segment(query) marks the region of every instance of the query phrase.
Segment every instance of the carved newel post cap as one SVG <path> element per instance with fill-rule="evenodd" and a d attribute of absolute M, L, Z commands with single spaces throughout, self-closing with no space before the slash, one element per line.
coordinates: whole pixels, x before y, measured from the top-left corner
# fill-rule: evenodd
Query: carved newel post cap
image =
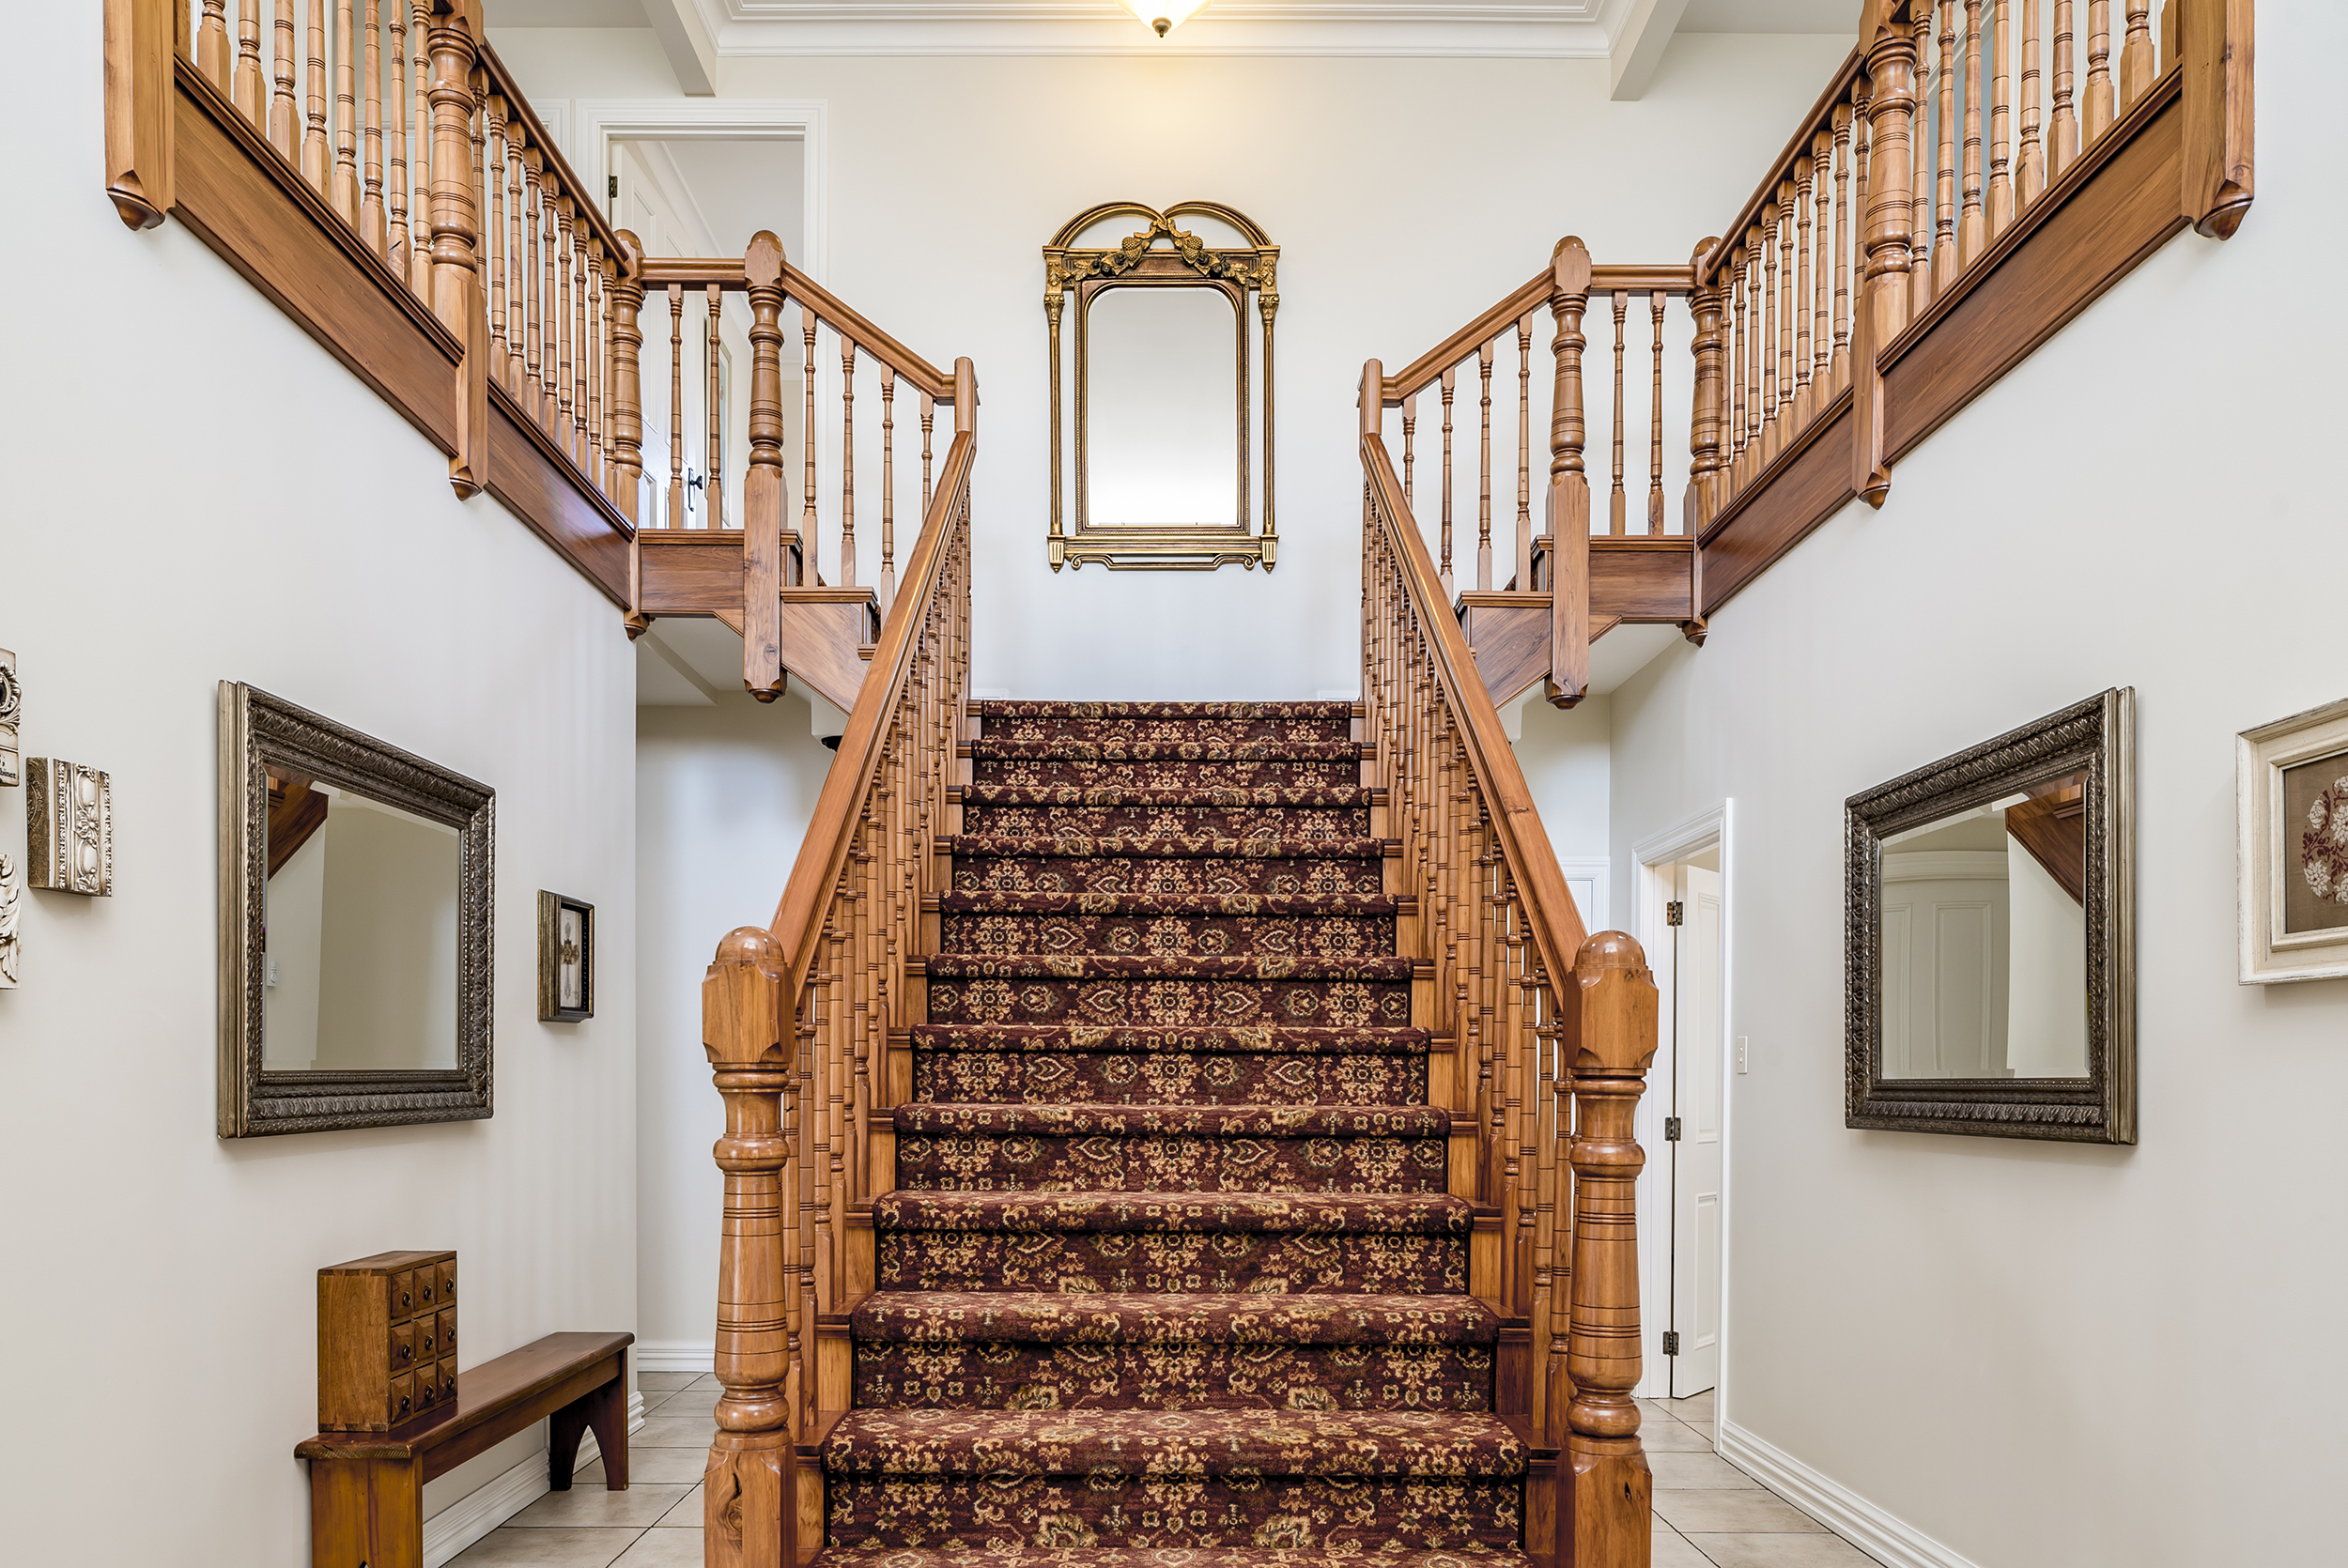
<path fill-rule="evenodd" d="M 745 254 L 745 276 L 749 284 L 760 287 L 773 287 L 780 283 L 785 254 L 780 239 L 770 231 L 761 230 L 751 237 Z"/>
<path fill-rule="evenodd" d="M 641 242 L 632 231 L 624 228 L 615 230 L 616 255 L 624 281 L 634 282 L 641 279 L 643 255 Z"/>
<path fill-rule="evenodd" d="M 1577 1072 L 1622 1075 L 1643 1075 L 1656 1053 L 1659 1037 L 1659 1005 L 1656 985 L 1639 943 L 1625 931 L 1610 930 L 1592 934 L 1576 954 L 1575 974 L 1581 997 L 1582 1027 L 1575 1067 Z"/>
<path fill-rule="evenodd" d="M 1560 239 L 1552 250 L 1552 281 L 1555 291 L 1569 294 L 1587 294 L 1591 281 L 1591 263 L 1588 249 L 1580 237 L 1568 236 Z"/>
<path fill-rule="evenodd" d="M 781 966 L 780 947 L 770 930 L 764 928 L 745 927 L 731 930 L 718 945 L 712 968 L 734 965 L 745 965 L 764 969 L 772 968 L 779 976 Z"/>
<path fill-rule="evenodd" d="M 703 1044 L 709 1061 L 720 1069 L 762 1068 L 785 1061 L 783 984 L 788 968 L 782 949 L 770 931 L 760 928 L 738 928 L 721 940 L 703 983 Z"/>

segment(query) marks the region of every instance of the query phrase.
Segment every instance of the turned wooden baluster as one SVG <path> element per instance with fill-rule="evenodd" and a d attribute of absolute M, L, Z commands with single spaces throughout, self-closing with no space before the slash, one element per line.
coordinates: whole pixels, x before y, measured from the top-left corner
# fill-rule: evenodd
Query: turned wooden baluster
<path fill-rule="evenodd" d="M 818 321 L 811 306 L 802 303 L 800 313 L 804 348 L 803 376 L 804 412 L 802 424 L 803 468 L 802 506 L 800 530 L 803 557 L 802 581 L 820 585 L 818 540 L 814 351 Z"/>
<path fill-rule="evenodd" d="M 2083 126 L 2084 145 L 2092 145 L 2107 131 L 2116 117 L 2115 85 L 2110 69 L 2110 0 L 2089 0 L 2088 69 L 2084 95 Z"/>
<path fill-rule="evenodd" d="M 932 503 L 932 446 L 935 407 L 933 395 L 924 390 L 920 395 L 922 517 L 926 518 Z"/>
<path fill-rule="evenodd" d="M 351 0 L 336 0 L 333 12 L 334 100 L 332 131 L 333 157 L 330 200 L 344 221 L 356 228 L 359 219 L 359 180 L 356 157 L 356 110 Z"/>
<path fill-rule="evenodd" d="M 1838 211 L 1834 194 L 1835 140 L 1831 122 L 1815 132 L 1812 146 L 1815 242 L 1814 293 L 1810 300 L 1810 341 L 1809 391 L 1814 420 L 1833 397 L 1833 309 L 1837 268 L 1833 240 Z"/>
<path fill-rule="evenodd" d="M 1773 453 L 1779 405 L 1778 385 L 1778 287 L 1780 215 L 1774 205 L 1765 212 L 1761 267 L 1764 281 L 1761 306 L 1761 331 L 1755 345 L 1759 375 L 1759 427 L 1755 468 L 1765 467 Z"/>
<path fill-rule="evenodd" d="M 1986 201 L 1988 239 L 1994 240 L 2010 226 L 2016 210 L 2012 171 L 2012 59 L 2014 48 L 2012 0 L 1997 0 L 1989 45 L 1995 51 L 1995 66 L 1991 73 L 1990 166 Z"/>
<path fill-rule="evenodd" d="M 1832 119 L 1835 168 L 1832 307 L 1832 340 L 1828 374 L 1831 391 L 1837 392 L 1849 382 L 1850 297 L 1852 253 L 1849 227 L 1851 165 L 1855 151 L 1853 141 L 1854 106 L 1846 104 L 1836 107 Z"/>
<path fill-rule="evenodd" d="M 2120 79 L 2121 108 L 2130 108 L 2149 91 L 2157 76 L 2156 54 L 2150 25 L 2150 8 L 2148 0 L 2127 0 L 2125 10 L 2125 40 L 2123 48 Z"/>
<path fill-rule="evenodd" d="M 1519 463 L 1518 507 L 1513 575 L 1509 587 L 1517 592 L 1529 592 L 1532 588 L 1532 544 L 1534 532 L 1529 512 L 1531 455 L 1531 429 L 1530 415 L 1531 351 L 1535 316 L 1530 311 L 1516 323 L 1520 355 Z"/>
<path fill-rule="evenodd" d="M 323 0 L 309 0 L 305 38 L 304 119 L 300 169 L 306 182 L 321 196 L 329 191 L 329 155 L 326 135 L 327 114 L 326 40 Z M 419 82 L 419 96 L 425 88 Z"/>
<path fill-rule="evenodd" d="M 1788 380 L 1792 390 L 1790 422 L 1784 435 L 1789 438 L 1807 427 L 1815 405 L 1813 344 L 1815 297 L 1813 280 L 1814 218 L 1815 171 L 1815 159 L 1804 153 L 1795 161 L 1795 255 L 1787 272 L 1792 284 L 1787 301 L 1791 355 Z"/>
<path fill-rule="evenodd" d="M 1571 1552 L 1574 1568 L 1615 1568 L 1645 1557 L 1651 1531 L 1651 1477 L 1639 1437 L 1640 1411 L 1631 1395 L 1641 1372 L 1636 1181 L 1645 1159 L 1632 1133 L 1635 1112 L 1658 1042 L 1659 994 L 1637 942 L 1621 931 L 1604 931 L 1588 938 L 1577 955 L 1574 978 L 1580 1018 L 1571 1085 L 1578 1112 L 1570 1153 L 1575 1178 L 1567 1453 L 1570 1480 Z"/>
<path fill-rule="evenodd" d="M 2048 181 L 2058 179 L 2075 162 L 2083 145 L 2077 103 L 2076 54 L 2076 0 L 2055 0 L 2052 49 L 2053 82 L 2050 146 L 2048 152 Z"/>
<path fill-rule="evenodd" d="M 1939 147 L 1937 159 L 1932 286 L 1935 298 L 1948 290 L 1960 269 L 1957 240 L 1958 195 L 1959 116 L 1955 92 L 1958 71 L 1958 35 L 1955 25 L 1955 0 L 1939 0 L 1940 28 L 1939 39 Z"/>
<path fill-rule="evenodd" d="M 1960 271 L 1969 267 L 1985 246 L 1987 231 L 1984 196 L 1982 88 L 1984 57 L 1981 21 L 1982 0 L 1964 0 L 1964 55 L 1965 65 L 1960 206 L 1957 234 L 1956 269 Z"/>
<path fill-rule="evenodd" d="M 1403 482 L 1406 506 L 1411 506 L 1413 498 L 1414 441 L 1417 404 L 1417 393 L 1413 392 L 1402 399 L 1403 446 Z"/>
<path fill-rule="evenodd" d="M 721 941 L 703 986 L 704 1047 L 726 1109 L 726 1131 L 714 1151 L 725 1182 L 714 1370 L 723 1391 L 715 1411 L 717 1430 L 703 1478 L 706 1561 L 729 1568 L 794 1568 L 796 1559 L 796 1443 L 804 1390 L 793 1352 L 800 1309 L 796 1254 L 800 1228 L 796 1038 L 785 1000 L 786 959 L 769 931 L 743 927 Z"/>
<path fill-rule="evenodd" d="M 605 368 L 610 343 L 608 304 L 603 244 L 599 236 L 591 235 L 587 247 L 587 288 L 588 352 L 585 356 L 588 460 L 587 470 L 592 481 L 608 495 L 610 483 Z"/>
<path fill-rule="evenodd" d="M 1552 347 L 1555 363 L 1548 515 L 1552 541 L 1551 563 L 1552 614 L 1551 658 L 1547 700 L 1563 708 L 1576 704 L 1588 690 L 1590 502 L 1583 451 L 1586 438 L 1582 359 L 1587 343 L 1582 329 L 1592 279 L 1588 248 L 1575 236 L 1561 239 L 1552 252 L 1551 306 L 1555 327 Z"/>
<path fill-rule="evenodd" d="M 1612 455 L 1609 534 L 1616 537 L 1626 533 L 1627 501 L 1624 476 L 1626 398 L 1625 376 L 1628 293 L 1618 287 L 1609 297 L 1614 327 L 1614 363 Z"/>
<path fill-rule="evenodd" d="M 1446 599 L 1453 595 L 1452 551 L 1453 527 L 1453 439 L 1456 365 L 1444 370 L 1441 380 L 1442 433 L 1439 576 Z"/>
<path fill-rule="evenodd" d="M 1647 534 L 1658 535 L 1663 532 L 1665 505 L 1662 483 L 1664 333 L 1667 295 L 1659 289 L 1650 295 L 1653 360 L 1650 393 L 1649 489 L 1647 500 Z"/>
<path fill-rule="evenodd" d="M 541 427 L 552 436 L 559 428 L 560 387 L 563 379 L 560 359 L 562 308 L 556 202 L 552 192 L 552 172 L 542 161 L 532 165 L 535 215 L 537 220 L 538 297 L 542 347 L 537 407 Z"/>
<path fill-rule="evenodd" d="M 685 464 L 684 360 L 684 302 L 682 284 L 670 284 L 668 293 L 672 321 L 670 430 L 672 470 L 668 491 L 666 527 L 672 529 L 685 528 L 687 512 Z"/>
<path fill-rule="evenodd" d="M 704 478 L 705 527 L 713 529 L 726 528 L 722 471 L 724 410 L 724 392 L 721 352 L 722 289 L 718 284 L 706 285 L 704 330 L 706 453 L 707 467 Z"/>
<path fill-rule="evenodd" d="M 296 100 L 296 22 L 293 0 L 275 0 L 272 23 L 273 45 L 273 77 L 268 126 L 269 142 L 284 159 L 299 166 L 301 113 Z"/>
<path fill-rule="evenodd" d="M 556 185 L 552 167 L 547 171 L 546 189 L 552 194 L 547 204 L 552 227 L 548 253 L 552 277 L 548 296 L 555 315 L 549 330 L 549 368 L 555 381 L 548 406 L 552 420 L 548 432 L 559 447 L 568 452 L 574 420 L 572 402 L 575 345 L 573 335 L 573 197 Z"/>
<path fill-rule="evenodd" d="M 1933 207 L 1935 138 L 1932 128 L 1933 40 L 1931 32 L 1935 0 L 1922 0 L 1914 6 L 1914 53 L 1917 63 L 1917 113 L 1921 117 L 1912 136 L 1914 154 L 1913 177 L 1908 189 L 1911 197 L 1910 251 L 1910 319 L 1922 317 L 1934 297 L 1931 252 L 1934 235 Z"/>
<path fill-rule="evenodd" d="M 1728 377 L 1728 270 L 1714 269 L 1709 286 L 1693 288 L 1689 300 L 1694 327 L 1690 482 L 1683 501 L 1681 533 L 1693 540 L 1720 511 L 1724 500 L 1722 479 L 1728 459 L 1726 449 L 1730 406 Z M 1691 262 L 1691 274 L 1700 274 L 1706 259 L 1722 242 L 1715 237 L 1700 243 Z"/>
<path fill-rule="evenodd" d="M 896 381 L 895 368 L 886 363 L 882 364 L 882 463 L 881 558 L 879 573 L 878 606 L 885 620 L 893 599 L 895 583 L 893 532 L 893 407 Z"/>
<path fill-rule="evenodd" d="M 1491 525 L 1491 381 L 1494 355 L 1494 341 L 1487 341 L 1479 348 L 1481 440 L 1479 465 L 1479 499 L 1477 570 L 1477 590 L 1487 592 L 1491 590 L 1492 567 Z"/>
<path fill-rule="evenodd" d="M 841 486 L 842 526 L 840 586 L 846 588 L 857 586 L 857 545 L 855 533 L 854 402 L 857 344 L 844 330 L 836 330 L 842 364 L 842 469 Z"/>
<path fill-rule="evenodd" d="M 431 286 L 431 240 L 428 222 L 432 138 L 430 34 L 433 27 L 432 0 L 410 0 L 409 31 L 410 101 L 406 111 L 410 127 L 410 176 L 415 188 L 410 203 L 410 236 L 413 251 L 406 274 L 419 298 L 429 301 Z"/>
<path fill-rule="evenodd" d="M 1738 246 L 1731 260 L 1734 294 L 1731 303 L 1733 314 L 1733 362 L 1731 381 L 1730 455 L 1730 484 L 1732 492 L 1741 486 L 1745 477 L 1743 464 L 1749 439 L 1748 422 L 1753 400 L 1748 386 L 1752 360 L 1748 329 L 1748 315 L 1752 293 L 1749 281 L 1750 254 L 1748 246 Z"/>
<path fill-rule="evenodd" d="M 2019 207 L 2026 208 L 2043 193 L 2047 184 L 2047 154 L 2044 143 L 2042 55 L 2041 49 L 2041 0 L 2024 0 L 2021 26 L 2020 136 L 2017 199 Z"/>
<path fill-rule="evenodd" d="M 1916 211 L 1908 184 L 1911 170 L 1910 145 L 1918 99 L 1918 51 L 1921 30 L 1908 30 L 1893 20 L 1878 26 L 1866 46 L 1868 138 L 1863 188 L 1865 264 L 1852 360 L 1854 422 L 1852 488 L 1872 505 L 1881 506 L 1890 484 L 1878 358 L 1880 350 L 1908 326 L 1911 309 L 1920 309 L 1911 291 L 1909 273 L 1917 264 L 1911 241 Z"/>
<path fill-rule="evenodd" d="M 1797 321 L 1806 314 L 1806 302 L 1798 305 L 1797 279 L 1799 263 L 1795 254 L 1796 208 L 1797 188 L 1792 180 L 1781 181 L 1774 242 L 1779 259 L 1777 337 L 1775 361 L 1778 379 L 1771 456 L 1782 451 L 1797 432 L 1795 415 L 1799 395 L 1796 362 Z"/>
<path fill-rule="evenodd" d="M 782 443 L 784 435 L 780 366 L 784 254 L 778 237 L 763 229 L 750 240 L 743 262 L 752 316 L 749 331 L 752 352 L 749 427 L 750 453 L 743 494 L 744 561 L 744 677 L 746 688 L 761 701 L 772 701 L 782 693 L 785 678 L 781 651 L 785 499 Z M 716 318 L 713 313 L 711 337 L 716 338 Z"/>
<path fill-rule="evenodd" d="M 567 261 L 570 269 L 568 302 L 572 350 L 570 361 L 570 428 L 564 438 L 576 464 L 592 474 L 589 369 L 594 354 L 591 327 L 593 316 L 589 295 L 589 259 L 590 231 L 584 200 L 566 198 Z"/>
<path fill-rule="evenodd" d="M 612 284 L 612 428 L 614 457 L 613 499 L 626 521 L 640 525 L 643 433 L 641 374 L 641 330 L 640 317 L 644 297 L 641 243 L 631 231 L 617 230 L 617 266 Z"/>
<path fill-rule="evenodd" d="M 538 419 L 542 406 L 543 372 L 544 274 L 540 259 L 541 225 L 537 215 L 541 194 L 538 148 L 524 146 L 516 156 L 520 198 L 516 203 L 514 245 L 518 270 L 516 305 L 523 313 L 516 342 L 524 356 L 524 379 L 514 388 L 526 414 Z"/>
<path fill-rule="evenodd" d="M 256 128 L 263 126 L 266 119 L 260 55 L 259 0 L 239 0 L 237 54 L 230 85 L 231 100 L 235 107 Z"/>
<path fill-rule="evenodd" d="M 522 272 L 518 263 L 519 211 L 514 174 L 518 168 L 512 107 L 502 95 L 492 95 L 489 103 L 493 132 L 492 161 L 487 173 L 492 208 L 487 216 L 492 252 L 491 319 L 495 347 L 502 352 L 492 356 L 489 374 L 511 392 L 519 387 L 522 348 L 520 338 Z M 402 247 L 401 232 L 395 223 L 389 250 L 395 258 Z"/>
<path fill-rule="evenodd" d="M 361 97 L 362 179 L 359 233 L 375 255 L 383 255 L 388 236 L 384 193 L 384 171 L 378 0 L 363 0 L 363 18 L 364 90 Z M 400 0 L 392 0 L 395 9 Z"/>
<path fill-rule="evenodd" d="M 205 78 L 223 92 L 230 90 L 229 39 L 225 24 L 224 0 L 203 0 L 195 38 L 194 60 Z"/>
<path fill-rule="evenodd" d="M 410 220 L 413 187 L 413 137 L 406 108 L 409 99 L 407 13 L 406 0 L 393 0 L 382 27 L 392 39 L 390 63 L 394 84 L 388 111 L 396 115 L 396 123 L 388 127 L 388 223 L 380 254 L 396 275 L 407 282 L 412 259 L 413 236 Z M 498 100 L 495 114 L 502 127 L 505 118 L 502 100 Z"/>

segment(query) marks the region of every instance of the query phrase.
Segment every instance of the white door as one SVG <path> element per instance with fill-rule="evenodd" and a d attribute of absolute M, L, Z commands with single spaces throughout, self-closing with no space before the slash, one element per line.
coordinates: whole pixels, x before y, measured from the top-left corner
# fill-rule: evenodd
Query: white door
<path fill-rule="evenodd" d="M 1677 1354 L 1669 1357 L 1670 1397 L 1682 1399 L 1715 1387 L 1720 1364 L 1722 1153 L 1722 921 L 1721 872 L 1684 864 L 1674 868 L 1675 900 L 1681 917 L 1674 929 L 1674 1069 L 1670 1113 L 1678 1122 L 1678 1138 L 1666 1140 L 1671 1170 L 1671 1278 L 1669 1330 L 1676 1335 Z"/>

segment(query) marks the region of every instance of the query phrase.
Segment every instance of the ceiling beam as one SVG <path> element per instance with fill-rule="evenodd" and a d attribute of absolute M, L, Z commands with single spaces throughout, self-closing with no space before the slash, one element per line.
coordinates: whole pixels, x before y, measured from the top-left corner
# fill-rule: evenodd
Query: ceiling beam
<path fill-rule="evenodd" d="M 1610 51 L 1611 98 L 1617 102 L 1640 100 L 1656 72 L 1690 0 L 1634 0 Z M 649 6 L 657 0 L 645 0 Z"/>
<path fill-rule="evenodd" d="M 717 51 L 715 41 L 696 0 L 641 0 L 648 23 L 657 37 L 682 91 L 687 96 L 714 96 L 716 91 Z"/>

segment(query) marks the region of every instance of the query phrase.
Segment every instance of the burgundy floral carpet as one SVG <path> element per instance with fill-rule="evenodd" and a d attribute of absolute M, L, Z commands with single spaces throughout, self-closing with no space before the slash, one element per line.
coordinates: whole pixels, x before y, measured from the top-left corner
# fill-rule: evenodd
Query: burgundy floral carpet
<path fill-rule="evenodd" d="M 1347 703 L 1099 704 L 984 703 L 937 955 L 927 961 L 929 1022 L 913 1030 L 915 1101 L 894 1111 L 898 1189 L 874 1202 L 878 1287 L 852 1312 L 855 1405 L 824 1442 L 830 1568 L 1521 1568 L 1522 1447 L 1491 1412 L 1497 1317 L 1466 1289 L 1472 1208 L 1444 1191 L 1449 1115 L 1426 1104 L 1428 1037 L 1410 1023 L 1411 964 L 1400 959 Z"/>

